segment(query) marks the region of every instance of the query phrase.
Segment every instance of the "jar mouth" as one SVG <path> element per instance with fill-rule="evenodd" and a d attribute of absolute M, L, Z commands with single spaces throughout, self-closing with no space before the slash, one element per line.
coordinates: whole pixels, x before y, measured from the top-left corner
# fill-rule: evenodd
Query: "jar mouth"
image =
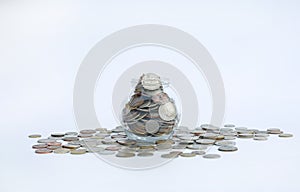
<path fill-rule="evenodd" d="M 165 78 L 163 76 L 160 80 L 163 87 L 165 88 L 169 87 L 170 83 L 170 79 L 169 78 Z M 134 88 L 137 84 L 139 81 L 139 79 L 135 78 L 133 78 L 130 82 L 132 87 Z"/>

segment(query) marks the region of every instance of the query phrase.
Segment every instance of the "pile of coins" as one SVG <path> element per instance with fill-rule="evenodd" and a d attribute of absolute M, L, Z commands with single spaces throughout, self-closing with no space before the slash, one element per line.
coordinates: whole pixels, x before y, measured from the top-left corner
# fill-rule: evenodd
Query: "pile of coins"
<path fill-rule="evenodd" d="M 159 76 L 152 73 L 142 74 L 135 88 L 134 94 L 131 97 L 129 102 L 125 106 L 122 113 L 122 120 L 125 126 L 128 127 L 130 132 L 139 136 L 150 136 L 155 137 L 168 134 L 172 132 L 178 121 L 178 117 L 176 108 L 173 100 L 169 98 L 168 94 L 163 91 L 162 83 Z"/>
<path fill-rule="evenodd" d="M 234 152 L 238 150 L 235 140 L 238 139 L 249 139 L 257 141 L 266 141 L 272 135 L 278 135 L 279 138 L 286 138 L 294 136 L 289 133 L 285 133 L 278 128 L 270 128 L 266 130 L 251 129 L 246 127 L 237 127 L 232 124 L 227 124 L 220 128 L 209 124 L 204 124 L 192 130 L 187 127 L 183 126 L 176 127 L 172 138 L 167 140 L 157 140 L 156 143 L 152 143 L 130 140 L 128 138 L 123 127 L 119 126 L 111 130 L 104 128 L 88 129 L 82 130 L 79 132 L 53 133 L 44 139 L 40 134 L 34 134 L 27 136 L 30 138 L 38 138 L 37 143 L 32 146 L 36 154 L 47 154 L 51 153 L 60 154 L 64 154 L 69 153 L 73 155 L 78 155 L 88 153 L 97 153 L 100 155 L 114 155 L 118 158 L 130 158 L 134 157 L 138 158 L 143 157 L 150 157 L 156 154 L 159 154 L 161 158 L 193 157 L 198 156 L 208 159 L 212 159 L 221 158 L 220 154 L 207 154 L 207 153 L 211 147 L 217 147 L 218 151 L 223 152 Z"/>

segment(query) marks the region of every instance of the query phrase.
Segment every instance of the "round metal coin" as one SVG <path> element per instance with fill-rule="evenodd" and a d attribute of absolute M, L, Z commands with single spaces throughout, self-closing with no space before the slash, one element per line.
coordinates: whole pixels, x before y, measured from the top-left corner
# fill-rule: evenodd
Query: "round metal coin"
<path fill-rule="evenodd" d="M 146 122 L 145 127 L 146 131 L 151 134 L 158 132 L 159 128 L 159 123 L 155 120 L 150 120 Z"/>
<path fill-rule="evenodd" d="M 166 121 L 170 121 L 174 119 L 177 115 L 176 109 L 175 105 L 171 102 L 168 102 L 166 103 L 162 105 L 161 104 L 158 110 L 160 118 Z"/>

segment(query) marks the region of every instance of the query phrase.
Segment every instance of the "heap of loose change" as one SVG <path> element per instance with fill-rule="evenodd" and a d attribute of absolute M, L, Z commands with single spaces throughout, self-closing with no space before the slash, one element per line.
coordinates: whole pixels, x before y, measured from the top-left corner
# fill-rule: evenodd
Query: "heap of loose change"
<path fill-rule="evenodd" d="M 177 111 L 173 100 L 163 91 L 163 87 L 159 76 L 152 73 L 142 74 L 135 88 L 134 94 L 131 97 L 129 102 L 125 106 L 123 110 L 122 117 L 125 126 L 127 126 L 132 133 L 136 135 L 143 136 L 154 136 L 152 137 L 160 136 L 166 134 L 170 134 L 172 131 L 174 126 L 176 126 L 178 119 Z"/>
<path fill-rule="evenodd" d="M 53 133 L 49 136 L 42 139 L 40 134 L 35 134 L 29 135 L 29 138 L 38 138 L 37 143 L 32 146 L 36 154 L 48 154 L 52 153 L 59 154 L 64 154 L 69 153 L 75 155 L 90 153 L 97 153 L 100 155 L 115 155 L 116 158 L 133 158 L 150 157 L 157 153 L 159 153 L 163 159 L 164 158 L 191 157 L 200 156 L 207 159 L 212 159 L 221 158 L 220 154 L 206 154 L 209 148 L 213 146 L 217 147 L 220 152 L 233 152 L 238 150 L 235 140 L 238 139 L 251 139 L 257 141 L 266 141 L 270 135 L 277 135 L 281 138 L 286 138 L 294 136 L 289 133 L 285 133 L 278 128 L 270 128 L 266 130 L 251 129 L 244 127 L 236 127 L 231 124 L 224 125 L 224 127 L 220 128 L 208 124 L 204 124 L 192 130 L 191 130 L 184 126 L 180 126 L 175 129 L 172 139 L 166 140 L 159 140 L 154 143 L 139 142 L 128 139 L 123 127 L 119 126 L 111 130 L 105 128 L 87 129 L 79 132 Z"/>

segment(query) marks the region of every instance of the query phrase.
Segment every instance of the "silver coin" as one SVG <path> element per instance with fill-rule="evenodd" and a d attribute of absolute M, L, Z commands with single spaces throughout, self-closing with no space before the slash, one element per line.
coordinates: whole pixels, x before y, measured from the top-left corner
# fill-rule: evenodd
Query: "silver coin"
<path fill-rule="evenodd" d="M 81 133 L 77 136 L 83 138 L 88 138 L 93 136 L 93 134 L 85 134 Z"/>
<path fill-rule="evenodd" d="M 32 134 L 27 137 L 31 138 L 40 138 L 42 136 L 39 134 Z"/>
<path fill-rule="evenodd" d="M 197 142 L 195 143 L 207 145 L 213 144 L 217 141 L 210 139 L 200 139 L 195 141 Z"/>
<path fill-rule="evenodd" d="M 170 101 L 170 99 L 168 95 L 166 93 L 162 92 L 153 96 L 152 97 L 153 102 L 156 103 L 160 104 L 164 104 Z"/>
<path fill-rule="evenodd" d="M 263 133 L 257 133 L 253 136 L 256 137 L 269 137 L 269 134 Z"/>
<path fill-rule="evenodd" d="M 159 94 L 163 92 L 161 89 L 156 89 L 158 90 L 144 90 L 144 94 L 145 94 L 149 96 L 153 96 Z M 155 105 L 156 105 L 156 103 L 152 104 Z"/>
<path fill-rule="evenodd" d="M 64 137 L 65 135 L 65 133 L 52 133 L 51 136 L 54 137 Z"/>
<path fill-rule="evenodd" d="M 161 84 L 160 77 L 157 75 L 153 73 L 148 73 L 144 75 L 143 74 L 141 81 L 143 88 L 149 90 L 155 90 L 160 88 Z"/>
<path fill-rule="evenodd" d="M 70 154 L 75 155 L 81 155 L 86 153 L 88 151 L 84 148 L 80 148 L 80 149 L 71 150 L 70 153 Z"/>
<path fill-rule="evenodd" d="M 203 137 L 205 139 L 217 139 L 219 135 L 219 134 L 209 132 L 207 133 L 206 133 L 200 136 Z"/>
<path fill-rule="evenodd" d="M 219 127 L 209 124 L 203 124 L 200 126 L 203 130 L 210 131 L 218 131 L 221 129 Z"/>
<path fill-rule="evenodd" d="M 245 127 L 235 127 L 236 132 L 237 131 L 241 131 L 246 130 L 249 128 Z"/>
<path fill-rule="evenodd" d="M 159 128 L 159 123 L 155 120 L 150 120 L 146 122 L 145 127 L 146 131 L 151 134 L 156 133 L 158 132 Z"/>
<path fill-rule="evenodd" d="M 159 144 L 171 144 L 171 145 L 176 143 L 171 139 L 166 139 L 168 140 L 158 140 L 154 143 Z"/>
<path fill-rule="evenodd" d="M 205 154 L 207 155 L 203 155 L 202 157 L 208 159 L 216 159 L 222 157 L 218 154 Z"/>
<path fill-rule="evenodd" d="M 215 145 L 220 146 L 232 146 L 236 145 L 236 142 L 232 141 L 224 140 L 222 141 L 217 141 L 215 144 Z"/>
<path fill-rule="evenodd" d="M 188 146 L 185 144 L 177 144 L 179 145 L 175 145 L 171 148 L 174 149 L 184 149 Z"/>
<path fill-rule="evenodd" d="M 79 132 L 82 134 L 92 134 L 96 133 L 96 130 L 92 129 L 84 129 Z"/>
<path fill-rule="evenodd" d="M 103 147 L 99 147 L 95 146 L 97 147 L 87 147 L 87 151 L 91 153 L 97 153 L 101 151 L 104 151 L 106 149 Z"/>
<path fill-rule="evenodd" d="M 235 131 L 231 128 L 226 127 L 224 128 L 220 128 L 220 132 L 223 133 L 232 133 Z"/>
<path fill-rule="evenodd" d="M 56 142 L 56 140 L 54 139 L 40 139 L 36 142 L 41 143 L 45 143 Z"/>
<path fill-rule="evenodd" d="M 139 152 L 137 155 L 137 156 L 142 157 L 147 157 L 155 155 L 154 154 L 150 152 Z"/>
<path fill-rule="evenodd" d="M 237 138 L 234 136 L 224 136 L 224 140 L 235 140 Z"/>
<path fill-rule="evenodd" d="M 75 136 L 79 134 L 76 132 L 66 132 L 65 135 L 70 135 Z"/>
<path fill-rule="evenodd" d="M 221 146 L 217 149 L 220 151 L 225 152 L 233 152 L 238 150 L 238 148 L 234 146 Z"/>
<path fill-rule="evenodd" d="M 254 135 L 253 140 L 261 141 L 265 141 L 269 139 L 266 137 L 258 136 L 260 137 L 255 136 Z"/>
<path fill-rule="evenodd" d="M 166 120 L 164 121 L 169 121 L 174 120 L 177 115 L 176 108 L 174 104 L 175 103 L 169 102 L 166 103 L 162 105 L 160 105 L 158 112 L 161 119 Z"/>
<path fill-rule="evenodd" d="M 206 150 L 207 148 L 207 146 L 205 145 L 195 144 L 191 144 L 193 145 L 189 145 L 185 148 L 189 149 L 196 150 Z"/>
<path fill-rule="evenodd" d="M 160 144 L 156 146 L 156 149 L 159 150 L 168 150 L 172 149 L 172 145 L 167 143 L 165 144 Z"/>
<path fill-rule="evenodd" d="M 225 124 L 224 127 L 235 127 L 235 125 L 233 124 Z"/>
<path fill-rule="evenodd" d="M 118 144 L 128 146 L 136 144 L 136 141 L 135 140 L 131 140 L 125 139 L 123 140 L 118 140 L 117 143 L 120 143 Z"/>
<path fill-rule="evenodd" d="M 135 153 L 125 152 L 118 152 L 116 155 L 116 157 L 128 158 L 136 156 L 135 155 Z"/>
<path fill-rule="evenodd" d="M 289 137 L 293 137 L 293 134 L 287 133 L 282 133 L 277 136 L 285 138 Z"/>
<path fill-rule="evenodd" d="M 115 151 L 110 151 L 105 150 L 97 152 L 97 154 L 102 155 L 112 155 L 116 153 Z"/>
<path fill-rule="evenodd" d="M 42 143 L 40 144 L 36 144 L 31 147 L 34 149 L 48 148 L 47 147 L 48 145 L 46 143 Z"/>
<path fill-rule="evenodd" d="M 194 153 L 181 153 L 180 156 L 183 157 L 194 157 L 197 155 Z"/>
<path fill-rule="evenodd" d="M 283 132 L 278 128 L 268 128 L 267 131 L 269 134 L 280 134 Z"/>
<path fill-rule="evenodd" d="M 112 151 L 119 151 L 121 148 L 121 146 L 113 145 L 114 146 L 109 146 L 105 148 L 105 150 Z"/>
<path fill-rule="evenodd" d="M 59 149 L 55 149 L 53 152 L 56 154 L 65 154 L 70 152 L 70 149 L 64 148 L 57 148 Z"/>
<path fill-rule="evenodd" d="M 61 139 L 64 141 L 77 141 L 80 139 L 78 137 L 74 136 L 65 136 L 65 137 Z"/>
<path fill-rule="evenodd" d="M 72 149 L 77 149 L 81 147 L 81 145 L 67 144 L 62 145 L 63 148 Z"/>
<path fill-rule="evenodd" d="M 249 133 L 241 133 L 243 134 L 238 134 L 238 137 L 241 138 L 253 138 L 254 135 Z"/>
<path fill-rule="evenodd" d="M 193 153 L 197 155 L 205 155 L 207 153 L 204 151 L 198 150 L 200 151 L 194 151 L 190 152 Z"/>
<path fill-rule="evenodd" d="M 194 141 L 190 140 L 181 140 L 179 143 L 179 145 L 189 145 L 194 144 Z M 198 144 L 199 144 L 199 143 L 198 142 Z"/>
<path fill-rule="evenodd" d="M 161 157 L 164 158 L 171 159 L 176 158 L 180 155 L 176 153 L 168 153 L 166 154 L 162 154 Z"/>

